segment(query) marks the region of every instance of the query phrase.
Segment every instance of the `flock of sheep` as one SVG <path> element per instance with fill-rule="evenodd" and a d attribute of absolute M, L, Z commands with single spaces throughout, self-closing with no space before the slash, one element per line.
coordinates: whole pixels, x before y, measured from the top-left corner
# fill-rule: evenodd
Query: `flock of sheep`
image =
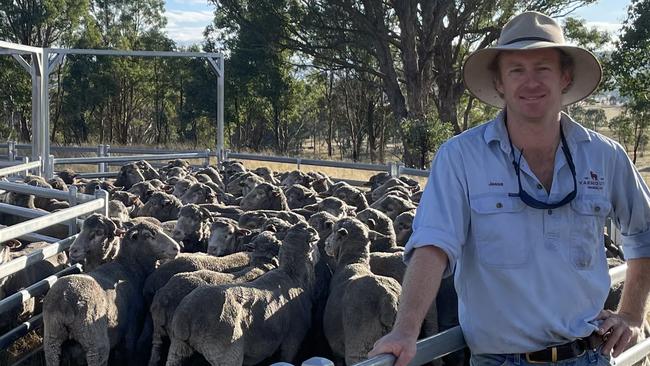
<path fill-rule="evenodd" d="M 276 174 L 267 168 L 247 170 L 241 162 L 227 161 L 217 170 L 213 166 L 194 171 L 187 161 L 175 160 L 157 170 L 144 161 L 123 165 L 115 181 L 83 181 L 67 169 L 48 182 L 39 177 L 26 177 L 27 184 L 64 189 L 75 184 L 82 193 L 93 194 L 98 188 L 110 192 L 109 218 L 96 213 L 86 218 L 79 234 L 68 251 L 47 261 L 49 267 L 41 270 L 41 277 L 71 263 L 82 263 L 84 274 L 65 276 L 54 284 L 42 302 L 44 328 L 43 345 L 47 365 L 173 365 L 192 364 L 202 358 L 212 365 L 257 365 L 280 361 L 298 363 L 313 356 L 327 357 L 339 365 L 363 361 L 376 340 L 390 330 L 395 318 L 405 265 L 402 260 L 403 247 L 411 234 L 411 224 L 422 192 L 418 182 L 404 177 L 394 178 L 383 172 L 372 176 L 364 189 L 333 181 L 322 173 L 296 171 Z M 54 210 L 66 207 L 66 202 L 7 192 L 3 201 L 30 208 Z M 422 326 L 423 337 L 438 332 L 438 314 L 434 302 Z M 10 244 L 0 244 L 0 264 L 10 259 Z M 0 288 L 11 294 L 18 286 L 0 283 Z M 0 223 L 11 224 L 12 217 L 0 216 Z"/>
<path fill-rule="evenodd" d="M 322 173 L 296 171 L 277 174 L 264 167 L 248 171 L 241 162 L 224 162 L 219 170 L 211 166 L 194 171 L 187 161 L 176 160 L 157 170 L 144 161 L 124 165 L 115 180 L 83 180 L 67 169 L 49 181 L 31 175 L 24 180 L 27 184 L 66 190 L 71 184 L 89 195 L 102 188 L 110 193 L 109 217 L 94 213 L 85 219 L 81 231 L 67 252 L 48 261 L 47 275 L 71 263 L 82 263 L 84 274 L 65 276 L 54 284 L 43 300 L 43 345 L 47 365 L 74 364 L 102 365 L 119 364 L 179 365 L 202 358 L 212 365 L 256 365 L 278 361 L 299 362 L 313 356 L 327 357 L 339 364 L 352 364 L 365 359 L 374 342 L 389 330 L 394 320 L 405 267 L 401 257 L 421 191 L 417 182 L 407 178 L 392 178 L 383 172 L 372 177 L 364 189 L 341 182 L 336 183 Z M 66 202 L 9 192 L 3 202 L 30 208 L 51 211 L 68 207 Z M 430 336 L 437 331 L 437 315 L 433 305 L 422 332 Z M 2 214 L 0 223 L 11 225 L 16 218 Z M 54 227 L 47 235 L 65 235 Z M 0 245 L 0 249 L 10 252 L 9 245 Z"/>

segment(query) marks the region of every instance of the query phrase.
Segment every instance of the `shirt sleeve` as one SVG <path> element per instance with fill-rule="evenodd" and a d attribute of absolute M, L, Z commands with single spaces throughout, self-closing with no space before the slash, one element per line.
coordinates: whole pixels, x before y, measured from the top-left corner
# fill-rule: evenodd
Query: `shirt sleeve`
<path fill-rule="evenodd" d="M 650 257 L 650 192 L 644 180 L 621 146 L 617 147 L 616 166 L 612 184 L 612 200 L 615 224 L 621 232 L 624 252 L 626 259 Z"/>
<path fill-rule="evenodd" d="M 448 276 L 452 274 L 466 239 L 469 226 L 470 216 L 466 179 L 462 165 L 462 155 L 457 151 L 452 139 L 441 146 L 432 163 L 430 174 L 414 218 L 413 227 L 413 232 L 405 247 L 404 256 L 404 261 L 408 264 L 415 248 L 426 246 L 435 246 L 443 250 L 448 258 L 448 264 L 443 276 Z"/>

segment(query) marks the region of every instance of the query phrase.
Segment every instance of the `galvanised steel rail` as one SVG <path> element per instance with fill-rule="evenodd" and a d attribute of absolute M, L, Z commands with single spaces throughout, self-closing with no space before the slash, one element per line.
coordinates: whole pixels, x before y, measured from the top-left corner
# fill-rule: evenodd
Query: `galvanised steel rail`
<path fill-rule="evenodd" d="M 29 233 L 19 237 L 19 239 L 23 239 L 32 242 L 36 242 L 40 241 L 49 243 L 53 243 L 59 241 L 60 239 L 40 234 L 34 233 Z M 1 225 L 0 223 L 0 229 L 8 227 L 5 225 Z"/>
<path fill-rule="evenodd" d="M 72 197 L 71 193 L 50 188 L 37 187 L 22 183 L 14 183 L 2 180 L 0 180 L 0 189 L 16 192 L 18 193 L 35 195 L 40 197 L 49 198 L 54 198 L 54 199 L 70 201 Z M 74 197 L 77 202 L 87 202 L 96 199 L 96 196 L 78 193 Z"/>
<path fill-rule="evenodd" d="M 460 326 L 457 326 L 427 338 L 422 339 L 417 342 L 417 352 L 415 358 L 407 365 L 412 366 L 419 366 L 466 347 L 467 346 Z M 630 366 L 642 359 L 650 352 L 650 338 L 625 351 L 625 352 L 618 357 L 612 360 L 612 364 L 618 366 Z M 383 354 L 361 362 L 354 365 L 356 366 L 393 366 L 396 359 L 392 354 Z M 609 273 L 612 285 L 622 282 L 625 278 L 626 264 L 609 269 Z"/>
<path fill-rule="evenodd" d="M 81 264 L 76 264 L 60 271 L 0 301 L 0 315 L 20 306 L 26 301 L 37 296 L 45 294 L 59 278 L 68 275 L 82 273 Z M 42 314 L 39 314 L 15 328 L 0 337 L 0 349 L 6 349 L 11 343 L 27 334 L 31 330 L 42 326 Z"/>
<path fill-rule="evenodd" d="M 67 158 L 54 158 L 54 164 L 81 164 L 125 162 L 143 160 L 160 160 L 183 159 L 204 159 L 210 157 L 209 152 L 202 152 L 200 153 L 188 153 L 166 154 L 135 155 L 129 156 L 98 157 Z"/>
<path fill-rule="evenodd" d="M 56 255 L 68 249 L 76 238 L 77 238 L 78 234 L 65 239 L 60 240 L 45 247 L 36 250 L 22 257 L 13 260 L 4 264 L 0 265 L 0 279 L 7 277 L 36 263 L 40 262 Z"/>
<path fill-rule="evenodd" d="M 107 203 L 105 199 L 97 199 L 84 203 L 43 216 L 13 225 L 4 229 L 0 230 L 0 242 L 4 242 L 47 227 L 52 226 L 77 217 L 86 214 L 102 209 L 106 209 Z"/>
<path fill-rule="evenodd" d="M 0 169 L 0 177 L 3 177 L 12 174 L 24 172 L 28 170 L 36 169 L 40 170 L 42 165 L 40 160 L 38 161 L 30 162 Z"/>

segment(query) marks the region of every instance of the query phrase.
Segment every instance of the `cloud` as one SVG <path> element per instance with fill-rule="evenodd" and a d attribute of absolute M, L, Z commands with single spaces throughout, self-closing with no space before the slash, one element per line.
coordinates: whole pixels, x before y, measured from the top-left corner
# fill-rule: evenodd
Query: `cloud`
<path fill-rule="evenodd" d="M 585 25 L 589 28 L 595 27 L 596 28 L 602 31 L 606 31 L 608 32 L 613 36 L 617 36 L 619 33 L 621 29 L 622 25 L 622 23 L 603 22 L 586 22 Z"/>
<path fill-rule="evenodd" d="M 168 28 L 177 27 L 194 27 L 200 25 L 204 27 L 212 22 L 214 15 L 212 11 L 193 11 L 171 10 L 167 10 L 165 13 L 168 23 Z"/>

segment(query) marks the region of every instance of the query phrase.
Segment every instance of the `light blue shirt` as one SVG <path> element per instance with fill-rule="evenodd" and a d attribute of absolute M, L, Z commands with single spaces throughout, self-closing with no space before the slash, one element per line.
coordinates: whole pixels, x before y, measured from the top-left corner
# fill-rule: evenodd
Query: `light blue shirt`
<path fill-rule="evenodd" d="M 518 182 L 512 163 L 513 158 L 501 112 L 496 119 L 458 135 L 442 145 L 434 159 L 430 175 L 414 220 L 412 236 L 406 246 L 405 261 L 409 259 L 414 248 L 433 244 L 445 251 L 449 259 L 446 275 L 455 271 L 455 284 L 459 299 L 459 319 L 467 343 L 473 353 L 521 353 L 534 351 L 589 335 L 595 330 L 594 320 L 603 307 L 610 285 L 603 241 L 603 230 L 606 218 L 611 216 L 622 234 L 626 258 L 650 257 L 650 191 L 620 145 L 611 139 L 583 127 L 562 113 L 561 124 L 576 168 L 577 196 L 570 204 L 551 210 L 534 209 L 525 205 L 518 196 Z M 574 189 L 572 175 L 560 145 L 556 151 L 552 188 L 548 194 L 522 157 L 521 164 L 522 187 L 537 200 L 550 203 L 558 202 Z"/>

